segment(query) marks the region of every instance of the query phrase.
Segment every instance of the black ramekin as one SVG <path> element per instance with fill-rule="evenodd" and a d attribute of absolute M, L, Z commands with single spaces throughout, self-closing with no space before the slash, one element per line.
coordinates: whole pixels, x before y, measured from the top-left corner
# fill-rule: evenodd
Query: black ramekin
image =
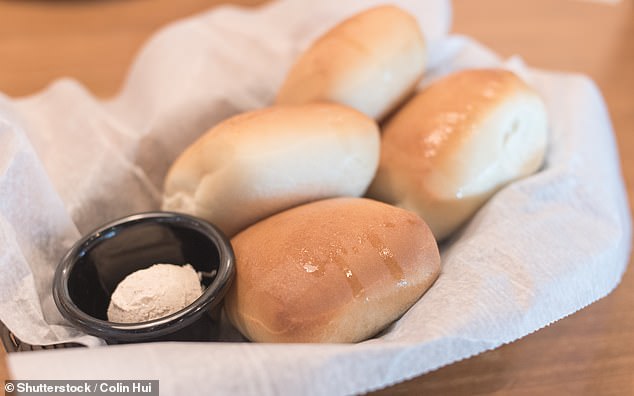
<path fill-rule="evenodd" d="M 54 277 L 53 290 L 54 301 L 63 316 L 75 326 L 87 333 L 104 339 L 110 343 L 150 341 L 165 339 L 187 340 L 187 330 L 199 322 L 204 313 L 208 313 L 221 301 L 231 284 L 235 270 L 233 250 L 227 237 L 213 225 L 203 220 L 188 215 L 169 212 L 149 212 L 127 216 L 104 225 L 80 239 L 66 254 L 60 262 Z M 179 264 L 191 264 L 195 270 L 211 275 L 203 278 L 204 293 L 191 304 L 179 311 L 162 318 L 140 323 L 115 323 L 107 320 L 107 310 L 111 295 L 118 284 L 129 274 L 157 263 Z M 208 330 L 189 331 L 195 339 L 206 339 L 201 333 Z M 169 338 L 179 333 L 179 337 Z"/>

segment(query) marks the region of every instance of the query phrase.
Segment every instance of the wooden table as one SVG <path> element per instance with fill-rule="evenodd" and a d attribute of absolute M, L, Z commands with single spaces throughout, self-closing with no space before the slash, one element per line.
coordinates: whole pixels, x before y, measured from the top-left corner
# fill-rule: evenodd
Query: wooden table
<path fill-rule="evenodd" d="M 634 395 L 634 270 L 630 268 L 619 287 L 608 297 L 573 315 L 514 343 L 397 385 L 377 394 L 386 395 L 435 393 L 445 395 L 486 394 L 509 394 Z M 219 0 L 136 0 L 132 1 L 13 1 L 0 3 L 0 92 L 14 96 L 37 92 L 58 76 L 73 76 L 99 96 L 109 96 L 116 92 L 135 53 L 150 34 L 165 23 L 205 9 Z M 612 5 L 570 0 L 456 0 L 454 6 L 454 31 L 472 36 L 502 55 L 521 54 L 530 65 L 550 69 L 581 72 L 590 75 L 598 84 L 605 96 L 617 135 L 631 207 L 634 193 L 634 0 L 628 0 Z M 0 380 L 9 377 L 5 366 L 0 362 Z M 256 4 L 258 0 L 243 0 L 242 4 Z"/>

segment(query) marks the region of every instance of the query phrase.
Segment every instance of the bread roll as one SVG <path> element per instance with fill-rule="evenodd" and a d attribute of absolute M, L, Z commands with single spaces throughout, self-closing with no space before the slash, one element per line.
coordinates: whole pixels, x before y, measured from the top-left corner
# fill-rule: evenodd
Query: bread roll
<path fill-rule="evenodd" d="M 441 240 L 449 235 L 474 214 L 476 210 L 500 188 L 511 181 L 535 172 L 542 164 L 547 143 L 547 117 L 544 105 L 537 93 L 510 71 L 491 69 L 477 69 L 458 72 L 438 81 L 409 101 L 386 126 L 382 136 L 380 165 L 375 179 L 368 192 L 369 196 L 416 212 L 427 222 L 437 239 Z"/>
<path fill-rule="evenodd" d="M 229 236 L 270 215 L 293 206 L 318 199 L 337 196 L 359 196 L 364 193 L 376 170 L 379 154 L 379 131 L 375 122 L 361 113 L 347 107 L 335 104 L 308 104 L 300 106 L 279 106 L 242 114 L 226 120 L 210 130 L 184 151 L 171 167 L 165 181 L 163 209 L 191 214 L 212 222 Z"/>
<path fill-rule="evenodd" d="M 440 271 L 440 259 L 437 245 L 428 227 L 416 214 L 376 201 L 360 198 L 336 198 L 306 204 L 280 213 L 250 227 L 232 239 L 236 257 L 236 278 L 225 300 L 225 309 L 232 323 L 250 340 L 262 342 L 356 342 L 371 337 L 402 315 L 433 283 Z"/>
<path fill-rule="evenodd" d="M 378 120 L 388 113 L 410 93 L 422 76 L 426 62 L 426 50 L 425 41 L 416 20 L 406 12 L 394 6 L 387 5 L 370 9 L 343 21 L 313 43 L 291 68 L 277 96 L 277 104 L 299 104 L 314 101 L 332 101 L 348 105 Z"/>

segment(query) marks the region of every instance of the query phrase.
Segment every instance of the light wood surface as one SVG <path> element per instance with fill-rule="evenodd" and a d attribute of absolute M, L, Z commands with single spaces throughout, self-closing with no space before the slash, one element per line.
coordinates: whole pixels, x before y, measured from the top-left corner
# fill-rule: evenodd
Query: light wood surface
<path fill-rule="evenodd" d="M 516 342 L 403 383 L 377 393 L 381 395 L 417 394 L 464 395 L 478 394 L 515 395 L 553 394 L 560 395 L 634 395 L 634 270 L 629 268 L 620 286 L 606 298 L 575 314 Z M 40 90 L 54 79 L 65 75 L 76 78 L 96 94 L 103 97 L 116 93 L 136 52 L 154 30 L 166 23 L 206 9 L 219 1 L 187 0 L 57 1 L 0 1 L 0 91 L 11 96 L 26 95 Z M 634 196 L 634 8 L 632 0 L 609 5 L 586 1 L 560 0 L 456 0 L 454 4 L 454 32 L 470 35 L 504 56 L 519 54 L 533 67 L 586 73 L 595 80 L 604 94 L 616 131 L 631 207 Z M 5 366 L 0 362 L 0 381 L 8 376 Z M 242 4 L 257 4 L 258 0 L 244 0 Z"/>
<path fill-rule="evenodd" d="M 0 384 L 1 384 L 10 377 L 9 372 L 7 367 L 7 363 L 4 357 L 6 356 L 6 351 L 1 343 L 0 344 Z"/>

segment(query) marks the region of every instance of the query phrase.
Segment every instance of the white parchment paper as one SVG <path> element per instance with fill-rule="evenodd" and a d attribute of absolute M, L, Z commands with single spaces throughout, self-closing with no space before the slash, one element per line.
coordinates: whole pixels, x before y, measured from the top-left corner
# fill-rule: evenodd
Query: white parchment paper
<path fill-rule="evenodd" d="M 448 1 L 393 0 L 417 17 L 429 41 L 431 67 L 421 86 L 449 72 L 469 67 L 500 66 L 515 70 L 542 94 L 549 110 L 551 132 L 550 147 L 543 171 L 500 190 L 467 225 L 442 248 L 442 272 L 437 282 L 414 307 L 378 338 L 354 345 L 281 345 L 238 343 L 159 343 L 105 347 L 99 339 L 81 334 L 68 326 L 55 307 L 50 292 L 53 273 L 60 257 L 80 235 L 113 218 L 160 207 L 162 179 L 172 160 L 195 138 L 222 119 L 239 112 L 268 105 L 296 55 L 317 36 L 348 15 L 381 2 L 364 0 L 307 2 L 296 0 L 282 0 L 258 9 L 220 8 L 164 28 L 150 40 L 135 60 L 122 92 L 111 101 L 99 101 L 73 80 L 58 81 L 38 95 L 18 100 L 0 96 L 0 319 L 21 339 L 34 345 L 73 341 L 97 347 L 93 348 L 10 354 L 9 363 L 15 379 L 160 379 L 161 394 L 279 394 L 349 394 L 380 388 L 518 339 L 601 298 L 616 287 L 627 264 L 631 238 L 631 223 L 613 134 L 603 100 L 594 84 L 584 76 L 540 71 L 526 67 L 519 58 L 504 61 L 467 37 L 448 36 L 450 13 Z"/>

